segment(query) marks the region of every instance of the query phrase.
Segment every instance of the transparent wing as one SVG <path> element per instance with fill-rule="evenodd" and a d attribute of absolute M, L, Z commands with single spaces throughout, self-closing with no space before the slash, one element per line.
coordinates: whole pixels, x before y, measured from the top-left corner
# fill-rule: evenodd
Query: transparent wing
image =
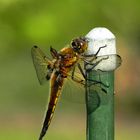
<path fill-rule="evenodd" d="M 61 94 L 62 99 L 66 99 L 67 101 L 71 101 L 77 103 L 84 103 L 85 101 L 85 79 L 81 73 L 77 65 L 74 65 L 72 69 L 68 74 L 68 76 L 65 80 L 65 81 L 62 91 L 62 96 Z"/>
<path fill-rule="evenodd" d="M 64 86 L 62 90 L 61 99 L 64 100 L 65 100 L 75 103 L 85 104 L 88 97 L 88 105 L 90 105 L 90 107 L 88 111 L 89 111 L 89 113 L 94 111 L 95 110 L 99 107 L 101 103 L 104 104 L 106 104 L 108 100 L 108 94 L 104 92 L 101 84 L 99 83 L 95 84 L 91 84 L 91 86 L 90 87 L 86 87 L 86 85 L 85 81 L 81 82 L 83 83 L 77 82 L 73 80 L 69 77 L 68 77 L 65 82 Z M 77 76 L 76 75 L 77 80 L 81 80 L 81 78 Z M 88 95 L 86 91 L 86 90 L 88 90 Z M 79 76 L 79 73 L 78 74 Z M 101 100 L 102 99 L 104 100 Z"/>
<path fill-rule="evenodd" d="M 78 82 L 79 80 L 80 82 L 81 78 L 77 76 L 76 79 L 77 80 L 78 80 L 77 82 L 71 79 L 71 77 L 66 78 L 62 91 L 61 98 L 63 99 L 67 99 L 65 100 L 70 101 L 76 103 L 85 103 L 85 79 L 82 83 Z"/>
<path fill-rule="evenodd" d="M 90 84 L 86 83 L 86 81 L 79 68 L 77 67 L 79 66 L 76 66 L 74 71 L 74 75 L 73 72 L 73 70 L 71 71 L 65 81 L 63 88 L 61 97 L 63 98 L 61 99 L 65 99 L 76 103 L 83 103 L 81 104 L 85 103 L 86 99 L 86 86 L 89 87 L 90 87 L 90 89 L 94 90 L 94 94 L 96 91 L 96 93 L 102 93 L 104 92 L 100 82 L 98 81 L 94 81 L 90 79 L 88 79 L 90 82 Z M 96 98 L 95 102 L 93 102 L 89 101 L 93 104 L 97 104 L 97 99 L 98 99 L 100 98 Z M 93 94 L 95 95 L 87 95 L 94 98 L 96 97 L 94 96 L 98 96 L 98 95 Z"/>
<path fill-rule="evenodd" d="M 105 72 L 109 71 L 113 71 L 119 67 L 121 65 L 122 61 L 120 56 L 116 54 L 111 54 L 113 55 L 109 55 L 99 56 L 95 58 L 89 57 L 87 57 L 85 58 L 87 62 L 86 69 L 87 70 L 92 70 Z"/>
<path fill-rule="evenodd" d="M 34 66 L 35 68 L 38 79 L 41 85 L 45 83 L 47 81 L 46 77 L 48 73 L 48 69 L 47 67 L 48 63 L 51 63 L 50 59 L 47 57 L 46 56 L 42 51 L 41 49 L 36 46 L 34 46 L 33 48 L 32 46 L 31 53 L 32 57 Z"/>
<path fill-rule="evenodd" d="M 79 63 L 84 74 L 85 74 L 85 69 L 88 69 L 93 70 L 93 76 L 98 77 L 98 81 L 92 81 L 91 79 L 87 79 L 91 84 L 90 89 L 95 92 L 93 92 L 92 92 L 93 94 L 87 95 L 94 98 L 96 97 L 95 103 L 91 102 L 93 105 L 93 107 L 96 103 L 96 106 L 98 101 L 98 104 L 100 99 L 99 96 L 103 93 L 105 101 L 103 102 L 106 102 L 106 97 L 105 93 L 104 88 L 106 89 L 108 85 L 105 84 L 107 83 L 101 83 L 100 77 L 110 71 L 110 72 L 113 71 L 118 68 L 121 64 L 121 58 L 119 55 L 113 54 L 114 55 L 110 55 L 100 56 L 96 58 L 91 57 L 83 58 L 85 59 L 87 63 L 86 67 L 84 66 L 84 62 L 82 58 L 78 63 Z M 62 98 L 66 99 L 73 102 L 84 103 L 85 103 L 86 92 L 85 89 L 86 83 L 85 79 L 82 74 L 77 65 L 75 67 L 74 75 L 73 73 L 73 69 L 70 73 L 66 81 L 65 82 L 62 93 Z M 97 93 L 95 94 L 93 93 Z M 75 78 L 72 78 L 73 77 Z"/>

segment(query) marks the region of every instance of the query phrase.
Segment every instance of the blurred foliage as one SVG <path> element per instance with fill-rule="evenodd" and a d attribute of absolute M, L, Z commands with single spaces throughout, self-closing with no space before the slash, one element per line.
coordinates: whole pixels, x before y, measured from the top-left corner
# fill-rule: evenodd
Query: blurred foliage
<path fill-rule="evenodd" d="M 4 124 L 4 128 L 0 127 L 0 139 L 6 140 L 11 139 L 32 139 L 31 137 L 37 132 L 38 135 L 39 130 L 33 130 L 28 136 L 28 131 L 26 129 L 30 123 L 29 129 L 32 125 L 39 129 L 40 125 L 39 119 L 40 121 L 42 117 L 47 99 L 48 86 L 40 87 L 37 80 L 30 55 L 30 50 L 33 45 L 38 45 L 49 54 L 49 47 L 52 46 L 58 50 L 71 41 L 72 38 L 87 34 L 92 28 L 101 26 L 110 29 L 116 36 L 117 40 L 118 52 L 122 57 L 123 63 L 116 75 L 116 108 L 119 115 L 124 114 L 124 116 L 129 118 L 130 116 L 139 118 L 140 114 L 140 96 L 139 92 L 140 88 L 140 77 L 138 76 L 140 73 L 139 53 L 140 49 L 139 45 L 140 43 L 140 18 L 139 14 L 140 10 L 139 6 L 140 2 L 139 0 L 127 1 L 129 0 L 108 0 L 104 1 L 96 0 L 65 0 L 54 1 L 48 0 L 0 0 L 0 65 L 1 63 L 0 72 L 0 108 L 1 114 L 0 123 Z M 84 110 L 76 105 L 71 103 L 67 105 L 60 105 L 59 112 L 63 114 L 68 113 L 74 115 L 77 110 L 83 115 Z M 8 130 L 9 123 L 14 126 L 18 123 L 13 134 L 11 126 Z M 120 140 L 126 139 L 122 134 L 117 137 Z M 19 132 L 23 130 L 26 134 L 25 137 L 21 137 L 25 133 Z M 55 139 L 52 133 L 49 138 Z M 15 132 L 21 127 L 17 135 Z M 64 134 L 61 138 L 67 139 Z M 11 135 L 5 135 L 11 131 Z M 62 119 L 60 122 L 66 121 Z M 74 136 L 78 139 L 78 135 Z M 71 140 L 75 137 L 70 137 Z M 16 122 L 12 124 L 11 122 Z"/>
<path fill-rule="evenodd" d="M 84 35 L 95 26 L 104 26 L 108 28 L 121 37 L 125 36 L 126 39 L 131 40 L 131 43 L 134 43 L 136 48 L 140 48 L 135 44 L 139 44 L 140 33 L 139 32 L 140 16 L 136 13 L 139 13 L 139 9 L 140 1 L 136 0 L 131 1 L 123 0 L 125 1 L 118 0 L 114 1 L 108 0 L 104 1 L 94 0 L 93 1 L 77 0 L 78 1 L 71 0 L 63 1 L 65 0 L 54 1 L 42 0 L 38 1 L 34 0 L 1 0 L 0 3 L 0 45 L 3 49 L 1 51 L 2 55 L 6 52 L 12 52 L 23 51 L 23 49 L 27 48 L 33 44 L 37 44 L 50 47 L 48 46 L 52 45 L 57 48 L 61 48 L 75 36 Z"/>

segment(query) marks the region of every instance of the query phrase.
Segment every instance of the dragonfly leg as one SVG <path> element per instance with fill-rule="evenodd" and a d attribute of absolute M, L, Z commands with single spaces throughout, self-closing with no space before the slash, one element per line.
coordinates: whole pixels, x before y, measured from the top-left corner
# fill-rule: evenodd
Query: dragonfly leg
<path fill-rule="evenodd" d="M 92 57 L 92 59 L 88 60 L 89 61 L 85 60 L 84 60 L 86 64 L 85 65 L 89 64 L 93 61 L 97 59 L 97 56 L 101 49 L 107 47 L 107 45 L 101 47 L 100 46 L 98 50 L 95 54 L 91 54 L 87 55 L 86 54 L 82 56 L 87 57 Z"/>
<path fill-rule="evenodd" d="M 106 90 L 103 88 L 101 88 L 102 91 L 106 94 L 107 94 L 107 90 Z"/>
<path fill-rule="evenodd" d="M 93 65 L 94 66 L 90 69 L 92 69 L 96 66 L 103 60 L 109 59 L 108 58 L 104 58 L 100 60 L 93 64 L 94 63 L 90 63 L 98 58 L 97 57 L 97 56 L 101 49 L 107 47 L 107 45 L 104 46 L 100 47 L 99 47 L 98 51 L 95 53 L 97 54 L 85 55 L 85 57 L 94 57 L 92 59 L 87 61 L 88 60 L 84 60 L 85 62 L 85 68 L 89 63 L 89 65 Z"/>
<path fill-rule="evenodd" d="M 79 63 L 77 64 L 79 69 L 81 73 L 85 80 L 86 78 L 85 74 L 80 64 Z"/>
<path fill-rule="evenodd" d="M 110 86 L 104 84 L 103 82 L 91 79 L 88 79 L 84 73 L 84 71 L 82 69 L 80 64 L 79 63 L 77 64 L 80 71 L 82 75 L 86 81 L 90 81 L 91 83 L 87 85 L 89 86 L 93 85 L 100 84 L 107 88 Z M 71 75 L 72 80 L 74 80 L 76 82 L 83 84 L 85 83 L 83 83 L 84 81 L 85 80 L 80 80 L 76 79 L 74 75 L 75 73 L 75 68 L 74 66 L 72 73 L 72 77 Z"/>
<path fill-rule="evenodd" d="M 92 64 L 94 63 L 89 63 L 85 64 L 85 67 L 88 65 L 93 65 L 89 68 L 84 68 L 87 70 L 85 71 L 89 72 L 95 68 L 100 62 L 109 58 L 108 56 L 105 58 L 103 58 L 97 61 L 95 62 L 97 63 Z"/>
<path fill-rule="evenodd" d="M 99 48 L 95 54 L 85 54 L 82 56 L 87 57 L 96 57 L 102 48 L 108 47 L 107 46 L 107 45 L 103 45 L 105 46 L 99 47 Z"/>
<path fill-rule="evenodd" d="M 103 82 L 91 79 L 86 79 L 86 80 L 92 83 L 89 83 L 89 86 L 99 84 L 103 85 L 104 87 L 109 88 L 109 85 L 104 84 Z"/>
<path fill-rule="evenodd" d="M 99 48 L 97 52 L 96 52 L 95 56 L 97 56 L 101 49 L 107 47 L 107 45 L 104 46 L 100 47 Z"/>
<path fill-rule="evenodd" d="M 93 85 L 97 84 L 100 84 L 107 88 L 110 86 L 104 84 L 103 82 L 90 79 L 86 78 L 86 77 L 82 69 L 80 64 L 78 62 L 78 67 L 81 73 L 85 79 L 86 80 L 91 81 L 89 82 L 93 82 L 92 85 L 95 84 Z"/>
<path fill-rule="evenodd" d="M 93 85 L 101 84 L 102 85 L 107 88 L 108 88 L 110 87 L 106 85 L 100 81 L 92 80 L 92 83 L 90 83 L 86 86 L 91 87 Z M 100 87 L 102 91 L 106 94 L 107 94 L 107 90 L 105 88 L 101 87 Z M 88 80 L 88 79 L 87 78 L 87 80 Z M 91 81 L 91 80 L 90 79 L 90 81 Z"/>
<path fill-rule="evenodd" d="M 79 83 L 83 84 L 84 85 L 83 81 L 84 83 L 84 80 L 80 80 L 76 79 L 74 75 L 75 73 L 75 65 L 72 71 L 72 74 L 71 79 L 76 82 Z"/>

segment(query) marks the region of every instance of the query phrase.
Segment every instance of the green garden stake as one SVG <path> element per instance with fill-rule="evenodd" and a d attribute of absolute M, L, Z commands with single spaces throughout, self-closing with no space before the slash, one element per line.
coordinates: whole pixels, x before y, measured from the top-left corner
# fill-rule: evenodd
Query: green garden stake
<path fill-rule="evenodd" d="M 86 97 L 87 117 L 87 140 L 114 140 L 114 72 L 112 71 L 104 73 L 106 74 L 101 74 L 99 75 L 96 71 L 92 71 L 88 73 L 87 78 L 88 79 L 89 78 L 97 81 L 101 81 L 106 86 L 103 86 L 100 83 L 99 85 L 86 87 Z M 86 36 L 89 40 L 87 54 L 96 54 L 96 53 L 99 49 L 101 47 L 106 45 L 107 47 L 102 48 L 99 52 L 97 56 L 107 55 L 116 54 L 116 50 L 115 37 L 108 29 L 99 27 L 101 28 L 95 28 L 89 32 Z M 106 67 L 113 67 L 112 64 L 108 63 L 102 67 L 108 68 Z M 99 89 L 95 90 L 97 89 L 94 87 L 99 87 Z M 98 90 L 102 88 L 101 87 L 105 90 Z M 117 60 L 111 60 L 114 62 Z M 87 82 L 89 85 L 88 81 Z"/>

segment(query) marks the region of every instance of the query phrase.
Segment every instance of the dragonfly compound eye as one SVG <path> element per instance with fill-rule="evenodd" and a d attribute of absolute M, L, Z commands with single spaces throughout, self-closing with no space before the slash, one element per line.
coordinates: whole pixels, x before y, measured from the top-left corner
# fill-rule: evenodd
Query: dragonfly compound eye
<path fill-rule="evenodd" d="M 73 41 L 71 44 L 72 49 L 76 52 L 77 50 L 78 52 L 78 46 L 77 42 Z"/>
<path fill-rule="evenodd" d="M 71 43 L 71 46 L 74 52 L 76 52 L 80 54 L 80 53 L 84 53 L 87 48 L 87 39 L 84 37 L 80 37 L 73 39 Z"/>
<path fill-rule="evenodd" d="M 77 46 L 76 42 L 74 41 L 72 41 L 71 45 L 72 47 Z"/>

